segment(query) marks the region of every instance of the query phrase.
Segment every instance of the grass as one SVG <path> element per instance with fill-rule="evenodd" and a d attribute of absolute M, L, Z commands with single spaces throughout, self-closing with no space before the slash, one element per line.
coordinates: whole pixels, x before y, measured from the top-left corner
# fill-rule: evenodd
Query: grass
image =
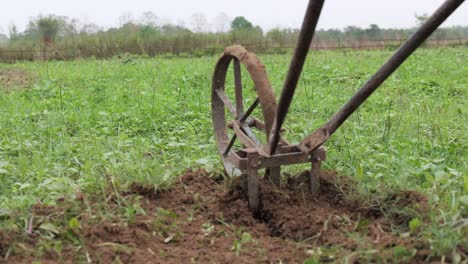
<path fill-rule="evenodd" d="M 39 201 L 47 205 L 55 205 L 58 199 L 80 192 L 89 193 L 105 193 L 110 179 L 116 189 L 122 189 L 134 182 L 164 187 L 176 176 L 187 168 L 203 167 L 214 173 L 220 173 L 222 169 L 215 147 L 210 114 L 211 75 L 216 61 L 215 57 L 194 58 L 166 58 L 111 60 L 81 60 L 66 62 L 26 62 L 13 65 L 0 64 L 0 70 L 11 67 L 31 71 L 38 79 L 31 89 L 0 94 L 0 224 L 8 222 L 21 227 L 30 216 L 30 208 Z M 468 48 L 419 50 L 352 116 L 326 144 L 329 151 L 325 168 L 355 177 L 362 193 L 370 200 L 387 190 L 414 189 L 428 195 L 431 207 L 430 220 L 417 232 L 430 241 L 432 249 L 436 255 L 456 254 L 456 246 L 467 248 L 468 156 L 467 118 Z M 392 53 L 388 51 L 357 51 L 331 52 L 325 51 L 312 54 L 308 59 L 286 125 L 285 137 L 292 142 L 299 141 L 326 121 Z M 273 87 L 278 96 L 291 55 L 266 55 L 260 56 L 266 67 Z M 289 169 L 289 173 L 296 173 L 305 167 L 298 166 Z M 247 87 L 252 87 L 245 72 L 243 77 Z"/>

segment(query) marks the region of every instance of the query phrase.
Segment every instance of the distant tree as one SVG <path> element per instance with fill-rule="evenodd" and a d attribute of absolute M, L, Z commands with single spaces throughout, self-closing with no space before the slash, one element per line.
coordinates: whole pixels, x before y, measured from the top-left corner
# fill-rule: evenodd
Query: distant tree
<path fill-rule="evenodd" d="M 59 32 L 59 31 L 63 25 L 62 21 L 56 17 L 52 15 L 44 17 L 40 17 L 37 21 L 37 29 L 40 35 L 42 40 L 45 45 L 49 45 L 53 43 Z"/>
<path fill-rule="evenodd" d="M 282 45 L 287 36 L 285 33 L 285 30 L 283 30 L 279 28 L 274 28 L 266 33 L 266 35 L 267 39 L 268 39 L 273 42 L 273 43 Z"/>
<path fill-rule="evenodd" d="M 184 27 L 177 25 L 170 24 L 166 24 L 161 27 L 162 33 L 166 35 L 170 35 L 185 34 L 190 33 L 192 32 L 188 29 Z"/>
<path fill-rule="evenodd" d="M 174 25 L 180 28 L 187 28 L 186 23 L 184 20 L 180 19 L 178 19 L 176 23 Z M 166 25 L 172 24 L 170 23 L 166 23 Z"/>
<path fill-rule="evenodd" d="M 15 41 L 18 40 L 29 42 L 31 43 L 36 42 L 39 40 L 42 45 L 43 51 L 43 56 L 44 60 L 47 60 L 47 48 L 53 46 L 58 36 L 64 37 L 67 34 L 69 34 L 71 29 L 67 23 L 68 19 L 67 17 L 63 17 L 52 15 L 42 16 L 44 15 L 39 15 L 39 16 L 30 20 L 25 31 L 20 36 L 19 34 Z"/>
<path fill-rule="evenodd" d="M 423 24 L 428 20 L 429 16 L 427 13 L 423 13 L 422 15 L 415 14 L 415 18 L 416 20 L 417 26 L 421 26 Z"/>
<path fill-rule="evenodd" d="M 225 32 L 226 30 L 229 26 L 229 18 L 225 13 L 221 12 L 214 18 L 213 23 L 215 31 L 219 33 L 221 32 Z"/>
<path fill-rule="evenodd" d="M 208 25 L 206 17 L 203 13 L 201 13 L 197 12 L 199 13 L 194 13 L 191 17 L 191 24 L 195 32 L 205 32 L 207 29 L 207 25 Z"/>
<path fill-rule="evenodd" d="M 253 24 L 244 17 L 243 16 L 239 16 L 235 18 L 234 19 L 231 23 L 231 28 L 232 30 L 247 29 L 254 29 Z"/>
<path fill-rule="evenodd" d="M 362 40 L 364 34 L 364 30 L 359 27 L 353 26 L 347 26 L 344 31 L 345 34 L 348 38 L 356 40 Z"/>
<path fill-rule="evenodd" d="M 381 39 L 381 30 L 378 25 L 372 23 L 368 29 L 366 29 L 366 33 L 370 39 L 377 40 Z"/>
<path fill-rule="evenodd" d="M 139 19 L 139 23 L 143 25 L 154 27 L 158 27 L 160 24 L 160 20 L 158 16 L 154 13 L 151 11 L 146 11 L 148 12 L 144 12 Z"/>
<path fill-rule="evenodd" d="M 145 12 L 134 21 L 128 12 L 121 17 L 122 25 L 113 28 L 105 29 L 93 24 L 82 22 L 64 17 L 51 15 L 32 18 L 24 31 L 19 31 L 13 24 L 9 29 L 9 42 L 3 45 L 9 49 L 22 49 L 26 52 L 19 55 L 7 56 L 4 52 L 0 55 L 20 59 L 32 59 L 36 57 L 40 47 L 44 55 L 44 59 L 53 58 L 72 58 L 78 56 L 86 57 L 107 58 L 126 52 L 134 54 L 144 54 L 151 55 L 169 53 L 175 54 L 190 53 L 199 55 L 216 53 L 216 47 L 221 47 L 237 43 L 259 51 L 266 51 L 270 48 L 289 47 L 294 45 L 299 34 L 299 29 L 286 29 L 278 28 L 271 30 L 265 34 L 259 26 L 254 25 L 244 17 L 237 17 L 231 21 L 227 18 L 227 14 L 221 13 L 211 21 L 214 25 L 213 30 L 218 33 L 207 33 L 210 25 L 206 21 L 205 16 L 194 16 L 193 23 L 187 25 L 202 33 L 192 32 L 183 21 L 172 22 L 166 18 L 159 19 L 153 12 Z M 338 29 L 317 30 L 316 37 L 322 43 L 330 47 L 354 47 L 356 43 L 368 40 L 391 39 L 405 40 L 410 34 L 415 33 L 415 28 L 405 29 L 382 29 L 375 23 L 363 29 L 355 26 Z M 441 40 L 459 38 L 468 38 L 468 26 L 445 27 L 436 31 L 430 39 L 434 40 Z M 47 42 L 53 42 L 53 46 L 43 45 Z M 422 21 L 426 20 L 426 16 L 420 16 Z M 4 40 L 4 36 L 0 36 Z"/>
<path fill-rule="evenodd" d="M 80 29 L 80 32 L 90 34 L 94 34 L 101 30 L 102 30 L 99 26 L 93 23 L 86 23 L 88 24 L 83 24 Z"/>
<path fill-rule="evenodd" d="M 61 17 L 61 22 L 60 20 L 61 28 L 58 34 L 65 36 L 73 36 L 77 35 L 80 31 L 81 26 L 81 22 L 77 19 L 75 18 L 69 19 L 66 17 Z"/>
<path fill-rule="evenodd" d="M 447 30 L 443 28 L 438 28 L 440 29 L 437 29 L 434 33 L 433 37 L 438 40 L 440 40 L 447 39 L 448 37 L 448 30 Z"/>
<path fill-rule="evenodd" d="M 0 33 L 0 45 L 4 45 L 4 44 L 8 43 L 9 39 L 8 38 L 5 34 Z"/>
<path fill-rule="evenodd" d="M 122 13 L 119 17 L 119 21 L 121 27 L 122 26 L 129 23 L 133 23 L 134 21 L 134 20 L 133 16 L 131 12 L 126 12 Z"/>
<path fill-rule="evenodd" d="M 253 29 L 253 31 L 259 35 L 259 36 L 263 36 L 263 31 L 261 27 L 259 26 L 255 26 Z"/>
<path fill-rule="evenodd" d="M 14 41 L 18 39 L 19 35 L 19 34 L 18 30 L 16 26 L 17 25 L 11 24 L 9 28 L 9 31 L 10 41 Z"/>
<path fill-rule="evenodd" d="M 322 41 L 337 42 L 341 41 L 343 37 L 343 33 L 341 30 L 337 29 L 329 29 L 327 30 L 321 29 L 316 32 L 316 37 Z"/>

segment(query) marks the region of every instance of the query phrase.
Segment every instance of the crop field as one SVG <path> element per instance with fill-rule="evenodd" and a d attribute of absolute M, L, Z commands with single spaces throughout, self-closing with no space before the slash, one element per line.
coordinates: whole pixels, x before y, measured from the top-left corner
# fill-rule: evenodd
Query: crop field
<path fill-rule="evenodd" d="M 215 143 L 211 119 L 211 78 L 217 57 L 188 58 L 163 56 L 152 58 L 127 55 L 107 60 L 80 60 L 0 64 L 0 262 L 28 262 L 139 263 L 149 259 L 166 263 L 238 263 L 407 262 L 431 261 L 460 263 L 468 259 L 468 98 L 468 47 L 418 50 L 327 142 L 328 156 L 323 165 L 327 178 L 320 197 L 314 200 L 301 197 L 300 184 L 302 173 L 308 166 L 298 165 L 284 168 L 283 180 L 289 188 L 280 195 L 277 190 L 267 190 L 264 199 L 271 202 L 267 216 L 255 219 L 249 214 L 246 200 L 235 180 L 225 177 Z M 291 142 L 298 142 L 329 119 L 376 70 L 391 55 L 392 51 L 344 51 L 312 52 L 308 58 L 285 126 L 284 137 Z M 292 55 L 260 55 L 277 98 Z M 246 89 L 254 90 L 246 72 L 243 76 Z"/>

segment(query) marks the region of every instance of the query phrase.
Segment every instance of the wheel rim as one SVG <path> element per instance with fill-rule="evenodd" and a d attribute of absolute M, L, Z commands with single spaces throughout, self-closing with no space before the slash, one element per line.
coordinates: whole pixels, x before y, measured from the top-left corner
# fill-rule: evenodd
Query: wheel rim
<path fill-rule="evenodd" d="M 225 109 L 228 109 L 231 116 L 230 120 L 239 119 L 244 113 L 242 86 L 242 81 L 240 69 L 243 65 L 254 84 L 255 90 L 263 119 L 265 136 L 267 138 L 273 125 L 276 108 L 276 101 L 274 93 L 272 89 L 264 66 L 256 55 L 247 51 L 246 49 L 240 46 L 233 46 L 225 49 L 225 50 L 217 62 L 212 82 L 212 119 L 217 147 L 227 174 L 231 176 L 235 176 L 241 173 L 227 158 L 232 154 L 232 149 L 226 153 L 232 139 L 228 134 L 228 121 L 226 117 Z M 226 75 L 232 61 L 234 65 L 235 102 L 230 101 L 225 94 Z"/>

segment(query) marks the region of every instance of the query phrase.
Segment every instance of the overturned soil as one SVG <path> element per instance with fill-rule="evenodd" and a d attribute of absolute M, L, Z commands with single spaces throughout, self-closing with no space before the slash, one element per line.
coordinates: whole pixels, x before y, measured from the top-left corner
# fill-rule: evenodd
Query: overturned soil
<path fill-rule="evenodd" d="M 261 212 L 254 217 L 248 209 L 246 189 L 241 180 L 227 188 L 226 183 L 209 176 L 204 170 L 186 172 L 169 190 L 158 191 L 150 187 L 134 185 L 125 193 L 118 195 L 111 192 L 107 198 L 108 210 L 122 213 L 111 217 L 97 217 L 100 209 L 91 207 L 92 199 L 79 194 L 74 198 L 85 205 L 83 211 L 76 217 L 81 224 L 58 230 L 45 229 L 55 237 L 46 239 L 40 222 L 33 224 L 28 236 L 22 243 L 14 245 L 12 235 L 0 234 L 0 256 L 7 256 L 7 262 L 21 262 L 37 260 L 47 263 L 76 261 L 106 263 L 120 262 L 128 263 L 302 263 L 308 259 L 323 262 L 342 261 L 345 257 L 349 262 L 388 261 L 402 261 L 421 262 L 428 260 L 429 252 L 427 244 L 414 238 L 405 230 L 413 216 L 408 211 L 422 215 L 427 208 L 427 201 L 424 196 L 410 191 L 388 196 L 383 200 L 365 202 L 357 197 L 348 178 L 339 177 L 332 173 L 324 173 L 321 182 L 321 194 L 313 198 L 308 192 L 307 179 L 303 176 L 288 180 L 280 190 L 264 182 L 261 187 Z M 32 209 L 36 219 L 46 216 L 56 215 L 56 220 L 66 216 L 70 218 L 71 210 L 63 207 L 57 208 L 38 205 Z M 59 239 L 63 240 L 59 250 L 54 246 L 43 246 Z M 37 246 L 42 247 L 42 253 L 37 253 Z M 124 200 L 127 206 L 122 209 Z M 401 207 L 406 210 L 395 210 Z"/>
<path fill-rule="evenodd" d="M 32 83 L 34 78 L 33 77 L 29 72 L 23 70 L 17 69 L 0 69 L 0 91 L 9 91 L 25 89 L 30 87 Z"/>

